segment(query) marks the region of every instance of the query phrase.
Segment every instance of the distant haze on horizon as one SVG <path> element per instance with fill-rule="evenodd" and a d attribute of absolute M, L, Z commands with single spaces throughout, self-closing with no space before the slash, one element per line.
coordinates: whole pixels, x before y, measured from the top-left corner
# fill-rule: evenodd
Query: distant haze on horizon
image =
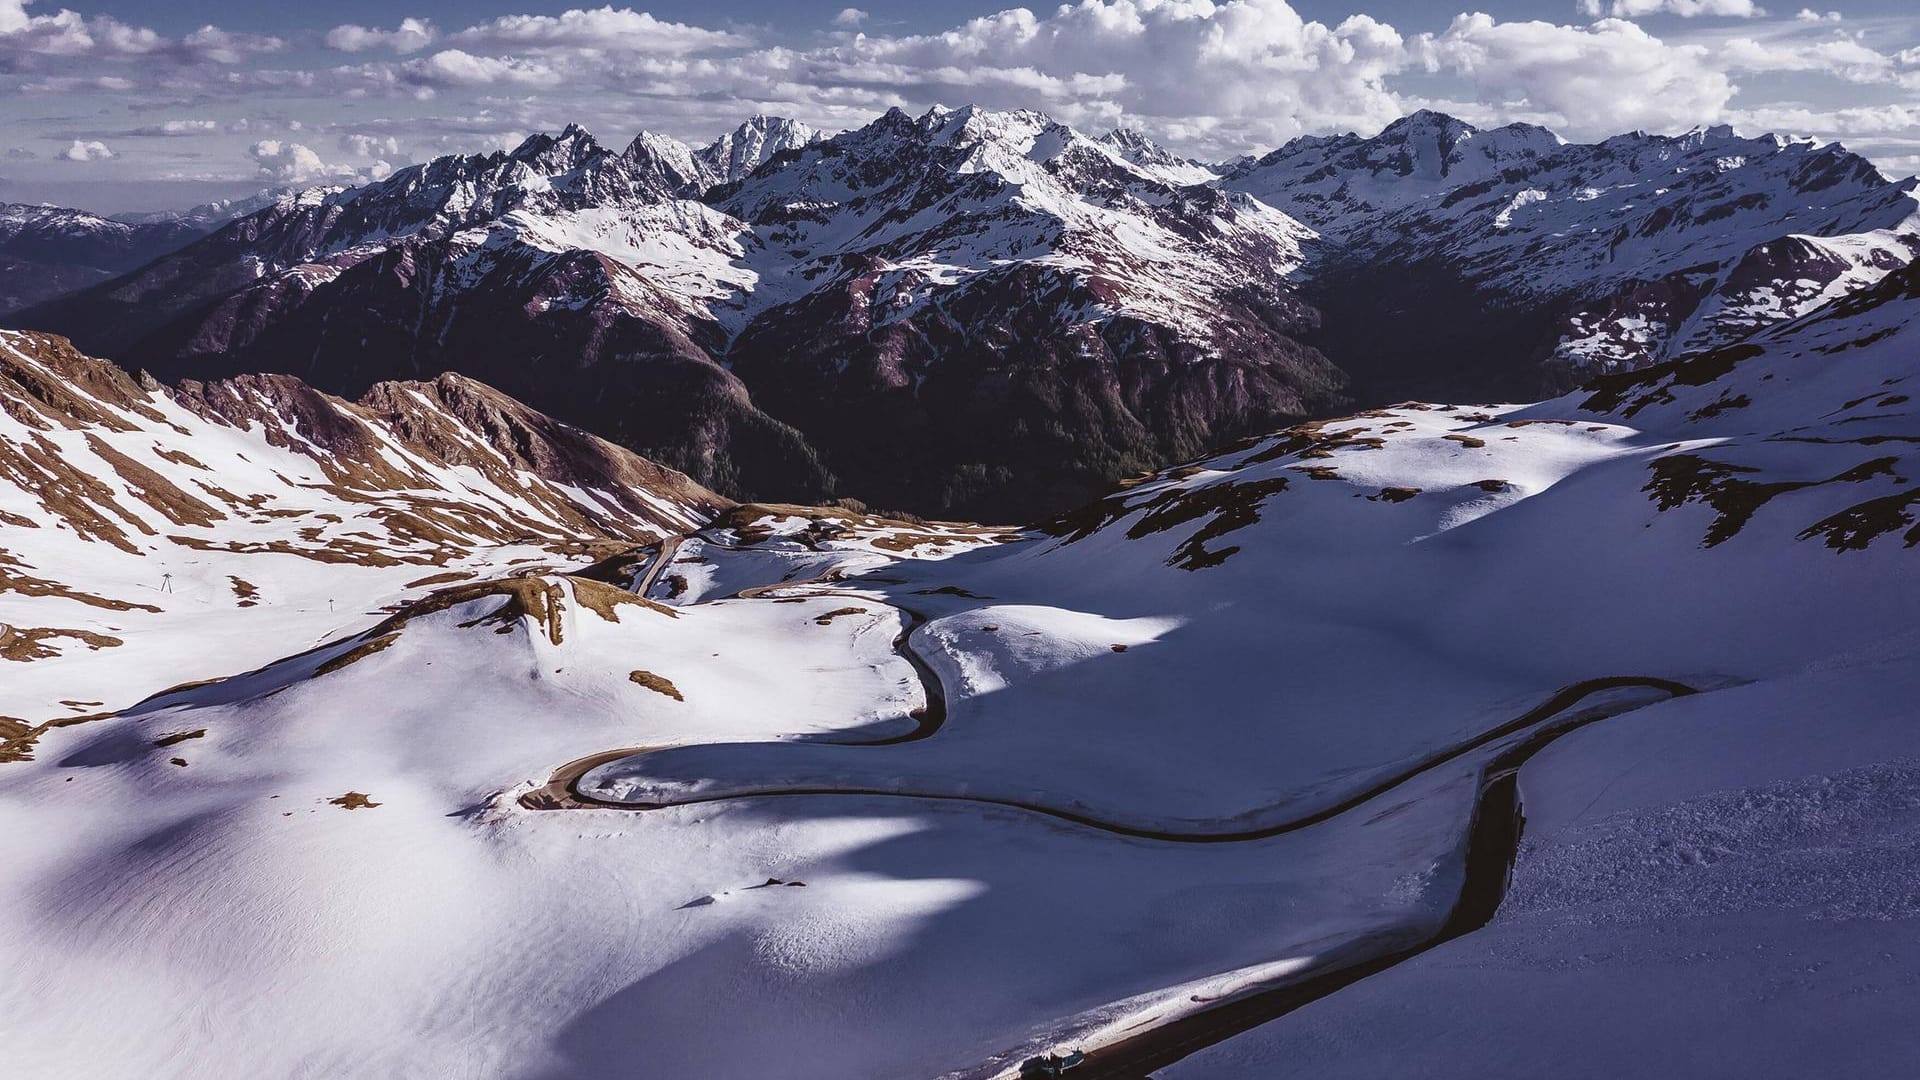
<path fill-rule="evenodd" d="M 934 104 L 1037 109 L 1093 133 L 1132 125 L 1179 152 L 1210 160 L 1265 151 L 1303 133 L 1372 132 L 1423 106 L 1485 126 L 1525 120 L 1582 141 L 1636 129 L 1673 132 L 1708 124 L 1842 141 L 1894 176 L 1920 171 L 1920 14 L 1887 0 L 1838 8 L 1771 8 L 1745 0 L 1590 0 L 1492 4 L 1462 15 L 1405 0 L 1371 3 L 1363 14 L 1302 0 L 1090 0 L 1057 8 L 795 3 L 657 4 L 642 8 L 432 0 L 397 9 L 360 0 L 288 11 L 230 0 L 95 3 L 74 11 L 43 0 L 0 1 L 0 201 L 53 202 L 103 212 L 173 208 L 278 186 L 362 182 L 443 153 L 495 150 L 577 121 L 614 146 L 647 129 L 702 144 L 756 112 L 793 117 L 830 132 L 862 125 L 894 105 L 917 113 Z"/>

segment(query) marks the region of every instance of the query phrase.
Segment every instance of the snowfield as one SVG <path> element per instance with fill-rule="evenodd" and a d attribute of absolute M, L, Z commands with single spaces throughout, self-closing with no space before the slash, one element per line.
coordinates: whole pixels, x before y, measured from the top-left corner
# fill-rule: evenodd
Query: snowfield
<path fill-rule="evenodd" d="M 1910 1070 L 1916 1049 L 1909 1027 L 1920 955 L 1920 750 L 1912 704 L 1920 693 L 1920 671 L 1909 634 L 1905 659 L 1819 667 L 1786 679 L 1673 702 L 1565 738 L 1523 770 L 1528 828 L 1507 900 L 1489 926 L 1173 1067 L 1169 1078 L 1571 1075 L 1896 1076 Z"/>
<path fill-rule="evenodd" d="M 747 1077 L 1012 1077 L 1036 1056 L 1086 1052 L 1085 1076 L 1621 1074 L 1889 1075 L 1910 1059 L 1920 786 L 1912 703 L 1920 686 L 1916 378 L 1920 272 L 1910 267 L 1735 346 L 1621 374 L 1538 405 L 1407 404 L 1267 435 L 1134 480 L 1095 504 L 1026 530 L 890 519 L 850 507 L 734 506 L 471 390 L 402 416 L 283 389 L 248 423 L 213 424 L 179 399 L 12 334 L 4 438 L 0 806 L 0 1030 L 18 1074 L 111 1076 Z M 180 455 L 214 466 L 236 521 L 139 526 L 202 478 Z M 567 452 L 503 455 L 471 403 Z M 41 475 L 94 475 L 105 487 L 68 500 Z M 96 527 L 117 518 L 140 536 L 122 549 Z M 85 648 L 46 629 L 125 637 Z M 91 605 L 77 591 L 159 610 Z"/>

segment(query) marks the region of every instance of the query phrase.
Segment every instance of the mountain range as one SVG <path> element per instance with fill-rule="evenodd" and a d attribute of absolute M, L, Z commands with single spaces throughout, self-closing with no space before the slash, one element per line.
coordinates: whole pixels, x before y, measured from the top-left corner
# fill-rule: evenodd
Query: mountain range
<path fill-rule="evenodd" d="M 645 132 L 618 150 L 574 126 L 495 154 L 443 157 L 360 188 L 294 193 L 117 277 L 5 317 L 166 381 L 276 372 L 352 397 L 381 382 L 459 372 L 735 496 L 813 501 L 839 495 L 927 514 L 1022 521 L 1076 504 L 1118 479 L 1278 425 L 1411 397 L 1445 400 L 1528 399 L 1604 374 L 1721 346 L 1879 280 L 1920 252 L 1915 181 L 1893 182 L 1845 148 L 1780 137 L 1742 138 L 1723 128 L 1570 145 L 1541 127 L 1478 128 L 1433 112 L 1414 113 L 1374 136 L 1302 137 L 1264 156 L 1215 165 L 1185 160 L 1129 130 L 1092 138 L 1038 113 L 966 109 L 888 114 L 830 139 L 792 121 L 758 117 L 703 149 Z"/>
<path fill-rule="evenodd" d="M 83 1046 L 89 1071 L 118 1079 L 219 1070 L 254 1076 L 738 1077 L 993 1080 L 1052 1075 L 1232 1080 L 1271 1075 L 1564 1075 L 1902 1076 L 1920 986 L 1920 769 L 1914 761 L 1920 535 L 1920 263 L 1722 345 L 1615 371 L 1535 404 L 1404 402 L 1259 432 L 1132 478 L 1031 529 L 920 523 L 844 505 L 741 505 L 460 374 L 378 383 L 350 402 L 281 372 L 158 384 L 40 333 L 0 331 L 0 855 L 0 1001 L 14 1073 L 63 1077 Z"/>

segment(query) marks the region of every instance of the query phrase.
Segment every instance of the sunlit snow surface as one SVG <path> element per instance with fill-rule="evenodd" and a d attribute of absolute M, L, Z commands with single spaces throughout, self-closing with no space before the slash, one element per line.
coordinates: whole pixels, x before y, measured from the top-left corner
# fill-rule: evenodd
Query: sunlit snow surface
<path fill-rule="evenodd" d="M 1521 773 L 1528 823 L 1510 902 L 1488 928 L 1176 1067 L 1198 1076 L 1393 1072 L 1410 1060 L 1481 1074 L 1572 1059 L 1655 1073 L 1721 1044 L 1762 1074 L 1789 1075 L 1795 1038 L 1881 1073 L 1919 994 L 1911 977 L 1915 552 L 1900 514 L 1916 477 L 1913 299 L 1891 278 L 1866 300 L 1771 332 L 1738 356 L 1532 407 L 1408 405 L 1264 439 L 1147 478 L 1047 531 L 965 530 L 785 509 L 736 518 L 674 548 L 642 604 L 552 571 L 502 592 L 419 613 L 366 650 L 373 615 L 249 629 L 253 652 L 294 658 L 118 716 L 48 731 L 29 761 L 0 764 L 0 1011 L 12 1070 L 135 1077 L 246 1073 L 268 1076 L 983 1076 L 1353 954 L 1420 942 L 1452 908 L 1479 770 L 1501 743 L 1449 762 L 1325 822 L 1262 840 L 1205 844 L 1139 839 L 984 800 L 1023 802 L 1123 827 L 1207 834 L 1282 822 L 1321 808 L 1595 676 L 1660 676 L 1707 691 L 1682 701 L 1614 698 L 1626 712 L 1558 742 Z M 155 645 L 71 652 L 35 696 L 87 698 L 89 681 L 224 642 L 190 623 L 154 620 Z M 580 794 L 637 805 L 802 786 L 825 790 L 659 808 L 530 809 L 520 802 L 570 762 L 623 747 L 636 751 L 586 773 Z M 946 694 L 944 725 L 922 740 L 850 747 L 914 732 L 927 687 L 893 645 L 907 622 Z M 83 583 L 87 549 L 72 537 L 66 581 Z M 9 622 L 54 601 L 7 594 Z M 368 613 L 405 591 L 361 593 Z M 1682 1021 L 1712 1004 L 1710 1029 Z"/>

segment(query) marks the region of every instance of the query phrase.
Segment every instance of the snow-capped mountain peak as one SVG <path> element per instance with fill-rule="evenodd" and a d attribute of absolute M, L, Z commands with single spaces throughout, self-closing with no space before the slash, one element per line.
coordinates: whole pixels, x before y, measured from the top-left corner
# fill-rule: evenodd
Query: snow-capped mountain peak
<path fill-rule="evenodd" d="M 819 143 L 824 136 L 812 127 L 792 119 L 756 114 L 730 132 L 724 134 L 694 155 L 705 169 L 709 184 L 731 183 L 745 178 L 768 159 L 780 153 Z"/>
<path fill-rule="evenodd" d="M 1219 178 L 1219 171 L 1200 162 L 1174 154 L 1137 129 L 1120 126 L 1097 140 L 1138 169 L 1172 184 L 1185 185 L 1209 183 Z"/>
<path fill-rule="evenodd" d="M 536 133 L 528 137 L 508 155 L 511 159 L 525 163 L 542 174 L 550 175 L 578 167 L 605 151 L 585 128 L 577 124 L 569 123 L 559 134 Z"/>
<path fill-rule="evenodd" d="M 1483 128 L 1431 110 L 1403 117 L 1375 135 L 1310 136 L 1219 171 L 1181 158 L 1133 129 L 1090 137 L 1040 112 L 966 107 L 889 112 L 830 139 L 795 121 L 758 115 L 701 149 L 646 131 L 615 153 L 577 125 L 531 137 L 510 152 L 438 158 L 361 188 L 288 199 L 30 324 L 81 336 L 90 348 L 174 375 L 284 367 L 354 394 L 391 375 L 463 369 L 575 421 L 620 432 L 707 482 L 748 484 L 760 467 L 828 494 L 831 475 L 851 477 L 860 495 L 906 506 L 930 469 L 949 503 L 914 508 L 1001 515 L 1012 508 L 972 500 L 1053 458 L 1116 463 L 1197 451 L 1220 433 L 1328 407 L 1349 380 L 1372 403 L 1416 396 L 1532 397 L 1547 383 L 1720 345 L 1874 281 L 1920 252 L 1915 196 L 1840 147 L 1715 129 L 1572 144 L 1535 125 Z M 740 432 L 679 411 L 667 394 L 642 425 L 601 380 L 627 386 L 658 362 L 751 430 L 771 433 L 774 414 L 825 444 L 796 454 L 792 429 L 756 444 L 754 468 L 721 457 Z M 965 451 L 967 404 L 1009 364 L 1030 374 L 1032 446 Z M 959 426 L 938 440 L 882 430 L 872 416 L 913 417 L 925 406 Z M 867 436 L 941 460 L 897 467 Z M 1089 444 L 1092 417 L 1125 451 Z"/>
<path fill-rule="evenodd" d="M 674 138 L 642 130 L 629 145 L 623 155 L 644 175 L 656 177 L 665 189 L 676 192 L 707 187 L 713 180 L 712 171 L 692 148 Z"/>

